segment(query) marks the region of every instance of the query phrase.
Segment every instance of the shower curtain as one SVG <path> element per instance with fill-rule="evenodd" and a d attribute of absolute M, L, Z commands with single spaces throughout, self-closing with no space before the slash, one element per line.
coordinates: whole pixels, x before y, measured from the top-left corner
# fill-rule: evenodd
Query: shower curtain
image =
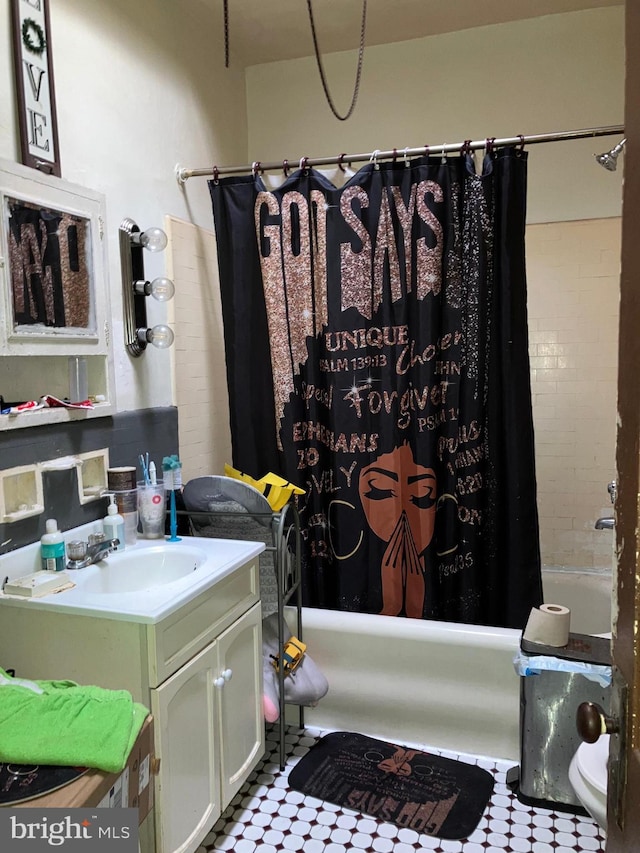
<path fill-rule="evenodd" d="M 308 606 L 509 627 L 524 627 L 531 608 L 542 602 L 528 349 L 524 239 L 526 195 L 526 151 L 507 148 L 486 153 L 478 175 L 473 154 L 368 164 L 338 189 L 318 171 L 302 167 L 275 189 L 268 189 L 259 174 L 210 181 L 220 272 L 234 467 L 256 478 L 273 471 L 306 490 L 299 502 L 303 539 L 303 601 Z"/>

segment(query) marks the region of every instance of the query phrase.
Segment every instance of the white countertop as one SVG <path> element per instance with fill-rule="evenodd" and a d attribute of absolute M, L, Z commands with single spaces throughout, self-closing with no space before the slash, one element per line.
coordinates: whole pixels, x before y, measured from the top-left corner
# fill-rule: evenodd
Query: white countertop
<path fill-rule="evenodd" d="M 0 606 L 29 608 L 151 624 L 158 622 L 216 584 L 235 570 L 261 553 L 265 548 L 264 543 L 257 542 L 184 536 L 179 542 L 139 539 L 135 545 L 110 555 L 104 560 L 81 569 L 64 571 L 74 587 L 36 598 L 0 594 Z M 39 542 L 0 556 L 0 584 L 7 577 L 14 579 L 39 569 Z M 188 573 L 157 586 L 149 569 L 152 558 L 157 563 L 165 552 L 175 564 L 178 554 L 189 566 Z M 67 541 L 88 536 L 86 526 L 64 534 Z M 118 572 L 123 582 L 104 583 L 111 568 L 113 578 Z M 136 583 L 137 565 L 143 581 Z M 138 588 L 126 589 L 127 585 Z"/>

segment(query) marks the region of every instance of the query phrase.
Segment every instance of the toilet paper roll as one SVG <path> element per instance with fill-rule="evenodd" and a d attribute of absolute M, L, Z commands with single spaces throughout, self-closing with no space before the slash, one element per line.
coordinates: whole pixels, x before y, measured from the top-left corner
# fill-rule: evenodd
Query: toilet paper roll
<path fill-rule="evenodd" d="M 523 639 L 533 642 L 555 647 L 562 647 L 567 645 L 569 637 L 570 625 L 570 609 L 558 604 L 546 603 L 537 608 L 532 609 L 523 634 Z"/>

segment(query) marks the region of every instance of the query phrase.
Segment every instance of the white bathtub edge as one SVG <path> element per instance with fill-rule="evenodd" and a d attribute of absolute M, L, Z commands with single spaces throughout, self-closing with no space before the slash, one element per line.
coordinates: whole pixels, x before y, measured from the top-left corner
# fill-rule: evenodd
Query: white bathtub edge
<path fill-rule="evenodd" d="M 517 761 L 519 753 L 519 678 L 512 666 L 521 633 L 517 630 L 424 621 L 355 613 L 303 608 L 303 636 L 311 656 L 329 681 L 329 692 L 314 709 L 305 709 L 305 721 L 315 727 L 327 730 L 355 730 L 371 736 L 468 754 L 489 756 Z M 294 620 L 290 611 L 288 617 L 293 630 Z"/>

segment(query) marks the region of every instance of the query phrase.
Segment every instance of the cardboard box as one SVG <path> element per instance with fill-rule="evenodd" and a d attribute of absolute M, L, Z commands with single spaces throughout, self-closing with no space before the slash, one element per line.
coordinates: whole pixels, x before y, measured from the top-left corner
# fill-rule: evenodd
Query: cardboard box
<path fill-rule="evenodd" d="M 145 722 L 135 742 L 122 775 L 128 771 L 129 775 L 128 786 L 128 803 L 122 803 L 121 807 L 139 808 L 139 823 L 142 823 L 153 807 L 154 799 L 154 790 L 153 781 L 155 773 L 154 734 L 153 717 L 150 715 Z"/>
<path fill-rule="evenodd" d="M 91 769 L 81 777 L 54 792 L 15 804 L 7 804 L 13 807 L 22 807 L 65 808 L 86 807 L 139 808 L 139 824 L 145 819 L 153 807 L 154 801 L 154 777 L 157 772 L 154 751 L 154 720 L 150 714 L 145 721 L 131 751 L 125 768 L 120 774 L 113 774 Z"/>

